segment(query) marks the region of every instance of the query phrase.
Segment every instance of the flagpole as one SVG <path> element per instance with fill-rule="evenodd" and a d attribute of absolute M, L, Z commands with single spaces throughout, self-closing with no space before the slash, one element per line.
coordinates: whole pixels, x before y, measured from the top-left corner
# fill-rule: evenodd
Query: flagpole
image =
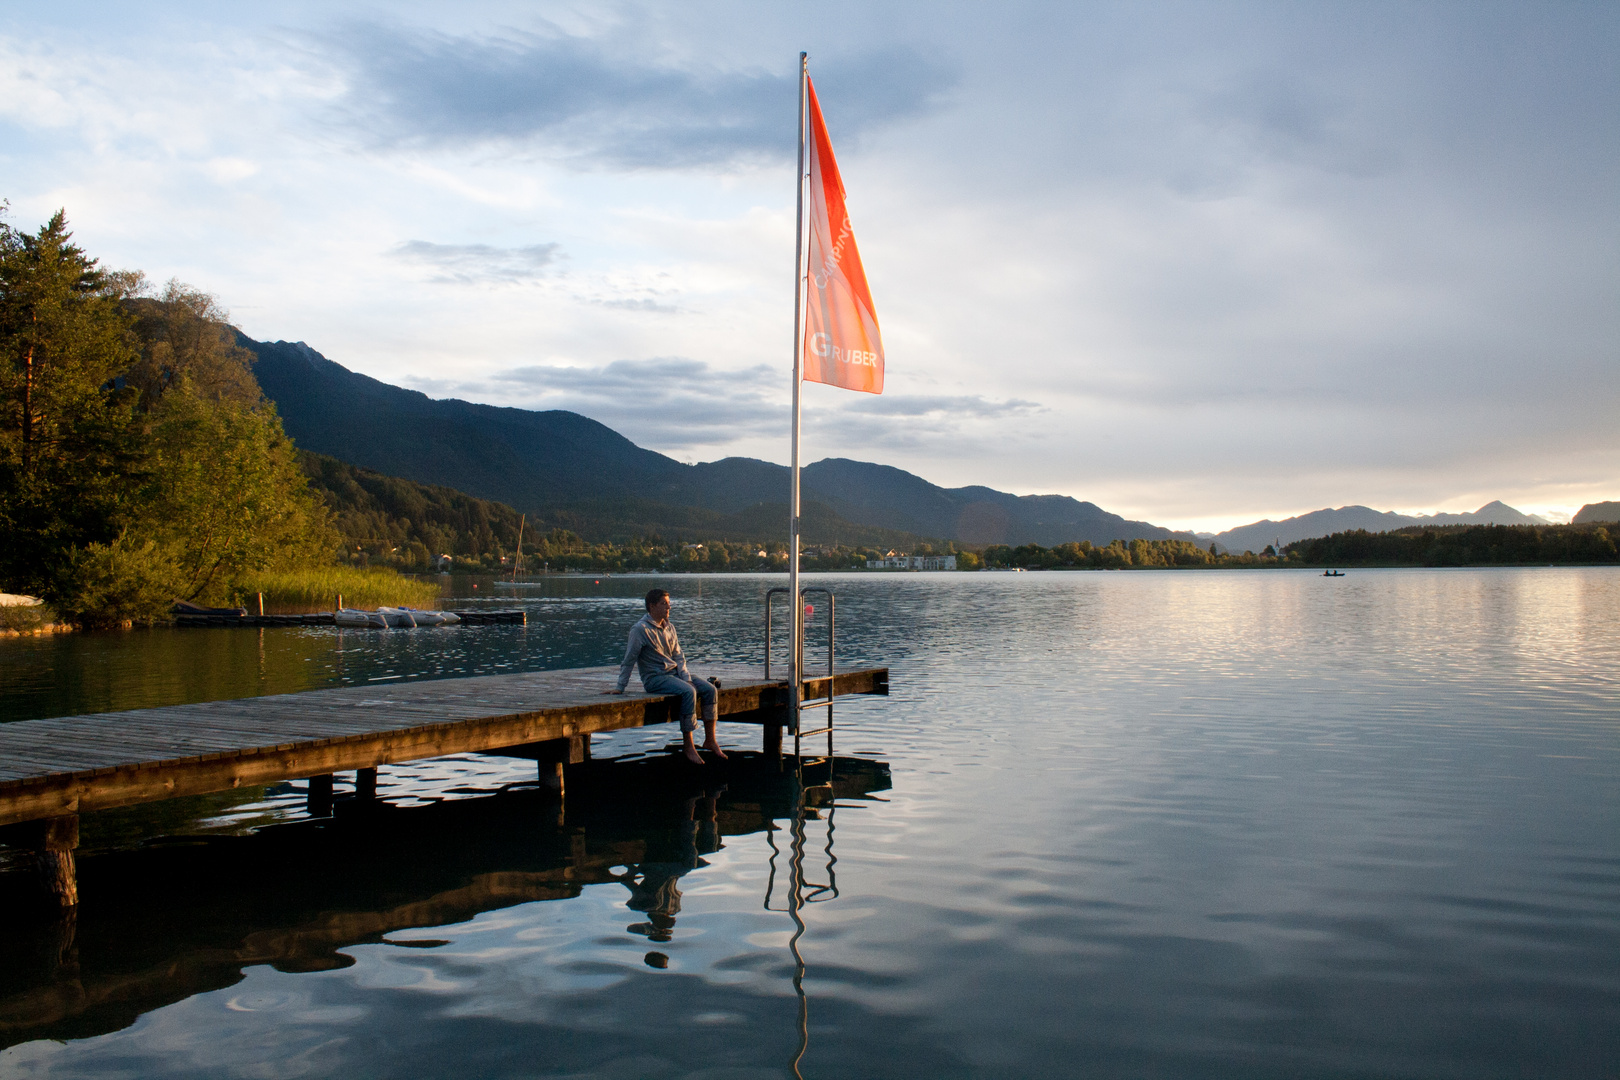
<path fill-rule="evenodd" d="M 792 616 L 790 621 L 791 683 L 789 699 L 791 731 L 797 732 L 799 726 L 804 622 L 799 582 L 801 501 L 800 465 L 804 279 L 803 253 L 804 245 L 804 204 L 806 159 L 807 53 L 801 51 L 799 79 L 799 133 L 797 177 L 792 407 L 790 509 L 789 593 Z"/>

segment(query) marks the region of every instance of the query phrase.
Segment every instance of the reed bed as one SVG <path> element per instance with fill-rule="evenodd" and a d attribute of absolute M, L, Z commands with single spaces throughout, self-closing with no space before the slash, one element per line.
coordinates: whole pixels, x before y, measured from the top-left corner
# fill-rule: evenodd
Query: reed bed
<path fill-rule="evenodd" d="M 407 577 L 387 568 L 357 568 L 333 566 L 265 573 L 245 579 L 236 590 L 235 602 L 257 614 L 257 593 L 263 592 L 265 614 L 290 614 L 334 610 L 339 596 L 346 607 L 373 609 L 380 606 L 438 607 L 439 583 Z"/>
<path fill-rule="evenodd" d="M 0 604 L 0 637 L 51 633 L 69 629 L 60 620 L 55 610 L 48 605 L 37 603 L 27 604 Z"/>

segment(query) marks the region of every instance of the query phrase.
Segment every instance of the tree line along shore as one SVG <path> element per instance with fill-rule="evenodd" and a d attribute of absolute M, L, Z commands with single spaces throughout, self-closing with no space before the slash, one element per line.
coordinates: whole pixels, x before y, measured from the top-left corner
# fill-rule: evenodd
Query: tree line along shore
<path fill-rule="evenodd" d="M 60 622 L 88 628 L 164 620 L 176 600 L 225 607 L 265 601 L 267 612 L 320 610 L 341 594 L 350 605 L 431 604 L 440 590 L 434 572 L 766 572 L 786 570 L 787 548 L 780 540 L 606 535 L 608 517 L 585 507 L 559 508 L 538 519 L 463 492 L 384 475 L 294 447 L 253 376 L 254 354 L 238 346 L 226 314 L 210 295 L 174 280 L 156 287 L 138 272 L 106 270 L 74 243 L 62 212 L 31 234 L 13 228 L 0 213 L 0 591 L 44 598 L 40 606 L 0 606 L 0 630 L 27 630 Z M 1614 563 L 1616 545 L 1603 525 L 1464 526 L 1337 534 L 1258 553 L 1225 553 L 1180 539 L 979 547 L 896 535 L 906 554 L 955 554 L 958 570 Z M 809 545 L 801 563 L 807 570 L 857 570 L 895 549 L 835 543 Z"/>
<path fill-rule="evenodd" d="M 1221 553 L 1213 543 L 1208 549 L 1184 540 L 1148 540 L 1116 541 L 1102 548 L 1083 541 L 1047 548 L 1036 545 L 987 547 L 980 556 L 985 567 L 996 569 L 1152 569 L 1212 567 L 1250 567 L 1273 568 L 1501 566 L 1514 565 L 1608 565 L 1620 562 L 1620 553 L 1607 525 L 1599 523 L 1561 525 L 1469 525 L 1408 527 L 1383 533 L 1354 530 L 1287 544 L 1279 551 L 1268 545 L 1262 552 Z"/>
<path fill-rule="evenodd" d="M 209 295 L 175 281 L 156 288 L 138 272 L 106 270 L 76 245 L 60 212 L 34 233 L 21 232 L 0 217 L 0 504 L 0 591 L 44 599 L 32 612 L 13 604 L 2 611 L 7 624 L 58 620 L 85 628 L 147 622 L 164 618 L 176 600 L 212 605 L 240 604 L 263 593 L 271 604 L 293 604 L 340 591 L 358 603 L 431 601 L 438 588 L 397 574 L 339 565 L 334 557 L 342 544 L 330 512 L 312 489 L 274 410 L 252 376 L 253 355 L 236 346 L 224 313 Z"/>

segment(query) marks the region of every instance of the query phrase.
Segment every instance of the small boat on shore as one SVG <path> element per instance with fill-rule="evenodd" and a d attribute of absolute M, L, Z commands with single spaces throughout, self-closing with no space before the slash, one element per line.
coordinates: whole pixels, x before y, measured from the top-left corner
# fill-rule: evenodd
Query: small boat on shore
<path fill-rule="evenodd" d="M 333 623 L 339 627 L 359 628 L 415 628 L 455 624 L 462 620 L 455 612 L 421 610 L 409 608 L 381 607 L 374 611 L 346 608 L 333 613 Z"/>

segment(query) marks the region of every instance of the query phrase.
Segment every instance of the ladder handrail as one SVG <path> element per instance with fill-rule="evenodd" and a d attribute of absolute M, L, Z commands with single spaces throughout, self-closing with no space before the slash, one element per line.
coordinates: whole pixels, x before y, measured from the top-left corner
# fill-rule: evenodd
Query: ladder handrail
<path fill-rule="evenodd" d="M 835 616 L 836 598 L 832 590 L 822 586 L 803 586 L 800 590 L 800 601 L 807 593 L 824 593 L 828 598 L 828 664 L 827 675 L 831 677 L 835 675 L 834 659 L 835 637 Z M 764 679 L 770 679 L 771 655 L 773 640 L 773 608 L 772 599 L 777 594 L 787 594 L 790 590 L 785 587 L 773 587 L 767 591 L 765 601 L 765 644 Z M 802 619 L 802 606 L 797 612 Z"/>
<path fill-rule="evenodd" d="M 792 700 L 798 701 L 798 707 L 789 718 L 794 736 L 794 757 L 800 758 L 800 740 L 804 734 L 826 734 L 828 743 L 827 760 L 831 761 L 833 756 L 833 714 L 834 682 L 836 673 L 835 660 L 836 599 L 832 589 L 822 586 L 801 586 L 792 617 L 803 619 L 803 601 L 806 595 L 812 593 L 824 593 L 828 599 L 827 622 L 828 633 L 827 656 L 827 678 L 829 683 L 826 698 L 807 703 L 802 700 L 803 685 L 798 686 Z M 773 587 L 767 591 L 765 598 L 765 646 L 764 677 L 769 680 L 773 633 L 773 597 L 778 594 L 790 594 L 791 588 Z M 826 727 L 806 733 L 801 730 L 800 714 L 806 707 L 827 709 Z M 791 664 L 804 677 L 802 658 L 803 634 L 799 636 L 801 653 L 796 664 Z"/>

